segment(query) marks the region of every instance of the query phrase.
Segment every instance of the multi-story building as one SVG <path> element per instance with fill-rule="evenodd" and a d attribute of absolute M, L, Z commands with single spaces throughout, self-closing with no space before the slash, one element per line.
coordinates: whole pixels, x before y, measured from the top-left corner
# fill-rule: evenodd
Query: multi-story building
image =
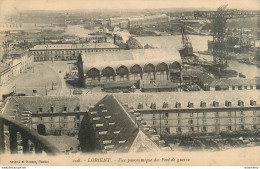
<path fill-rule="evenodd" d="M 49 61 L 68 60 L 74 60 L 78 58 L 79 53 L 86 53 L 101 52 L 116 51 L 120 50 L 118 46 L 114 44 L 110 43 L 89 43 L 85 44 L 84 43 L 80 44 L 55 44 L 37 45 L 30 49 L 29 52 L 32 55 L 34 55 L 34 61 Z"/>
<path fill-rule="evenodd" d="M 156 15 L 146 15 L 142 16 L 124 17 L 110 18 L 108 22 L 108 25 L 112 28 L 116 27 L 117 26 L 124 29 L 127 28 L 131 28 L 143 26 L 155 24 L 162 23 L 166 23 L 170 21 L 170 17 L 165 14 L 160 14 Z"/>
<path fill-rule="evenodd" d="M 259 97 L 253 90 L 242 90 L 240 91 L 217 91 L 197 92 L 157 93 L 151 93 L 149 94 L 145 93 L 131 95 L 123 94 L 115 94 L 119 101 L 131 109 L 134 114 L 158 134 L 166 135 L 187 134 L 218 134 L 222 132 L 243 131 L 253 132 L 254 131 L 258 131 L 260 127 L 260 107 L 258 102 Z"/>
<path fill-rule="evenodd" d="M 159 15 L 155 15 L 143 16 L 133 17 L 129 18 L 129 23 L 128 27 L 131 28 L 143 26 L 155 24 L 162 23 L 168 23 L 170 20 L 169 16 L 165 15 L 166 14 L 163 14 Z"/>
<path fill-rule="evenodd" d="M 23 97 L 16 96 L 9 98 L 5 101 L 5 105 L 2 110 L 3 114 L 23 123 L 25 125 L 38 131 L 39 134 L 44 135 L 51 135 L 56 134 L 54 135 L 71 134 L 76 134 L 79 130 L 81 121 L 85 113 L 88 109 L 88 105 L 83 103 L 85 99 L 81 99 L 82 103 L 78 97 L 68 96 L 25 96 Z"/>

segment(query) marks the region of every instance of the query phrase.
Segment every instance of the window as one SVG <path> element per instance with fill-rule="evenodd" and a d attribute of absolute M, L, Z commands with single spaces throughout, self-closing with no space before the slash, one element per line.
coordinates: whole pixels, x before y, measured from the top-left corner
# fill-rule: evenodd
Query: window
<path fill-rule="evenodd" d="M 228 112 L 228 117 L 231 117 L 231 112 Z"/>
<path fill-rule="evenodd" d="M 207 127 L 205 126 L 203 126 L 202 130 L 203 132 L 207 132 Z"/>
<path fill-rule="evenodd" d="M 166 133 L 170 134 L 170 129 L 169 128 L 165 128 Z"/>
<path fill-rule="evenodd" d="M 194 112 L 190 113 L 190 117 L 193 117 L 193 113 Z"/>
<path fill-rule="evenodd" d="M 177 102 L 176 103 L 175 107 L 177 108 L 181 108 L 181 103 Z"/>
<path fill-rule="evenodd" d="M 219 117 L 219 112 L 216 112 L 215 115 L 217 117 Z"/>
<path fill-rule="evenodd" d="M 141 103 L 138 104 L 138 109 L 143 109 L 143 104 Z"/>
<path fill-rule="evenodd" d="M 206 116 L 206 112 L 203 112 L 203 118 L 207 117 Z"/>
<path fill-rule="evenodd" d="M 50 108 L 51 113 L 55 112 L 54 111 L 54 107 L 53 106 L 51 107 Z"/>
<path fill-rule="evenodd" d="M 156 104 L 155 103 L 151 103 L 150 109 L 151 108 L 152 109 L 156 109 Z"/>
<path fill-rule="evenodd" d="M 178 126 L 177 131 L 177 132 L 181 132 L 182 131 L 180 126 L 179 128 Z"/>
<path fill-rule="evenodd" d="M 43 119 L 43 117 L 39 117 L 39 120 L 42 121 Z"/>
<path fill-rule="evenodd" d="M 241 110 L 240 115 L 243 116 L 244 114 L 243 110 L 242 112 Z"/>
<path fill-rule="evenodd" d="M 155 117 L 155 113 L 153 113 L 153 119 L 155 119 L 156 115 Z"/>
<path fill-rule="evenodd" d="M 232 129 L 231 125 L 230 127 L 229 125 L 227 128 L 228 131 L 231 131 Z"/>
<path fill-rule="evenodd" d="M 80 127 L 80 123 L 78 121 L 76 124 L 76 128 L 79 128 Z"/>
<path fill-rule="evenodd" d="M 153 119 L 153 125 L 157 124 L 156 123 L 155 119 L 154 121 Z"/>
<path fill-rule="evenodd" d="M 66 128 L 67 126 L 66 122 L 65 124 L 64 122 L 63 127 Z"/>
<path fill-rule="evenodd" d="M 203 121 L 203 124 L 206 124 L 207 122 L 207 120 L 205 118 Z"/>
<path fill-rule="evenodd" d="M 256 106 L 256 101 L 252 100 L 250 100 L 250 105 L 252 106 Z"/>
<path fill-rule="evenodd" d="M 168 103 L 166 102 L 163 103 L 163 108 L 168 108 Z"/>
<path fill-rule="evenodd" d="M 247 86 L 244 86 L 244 89 L 247 89 Z"/>
<path fill-rule="evenodd" d="M 242 125 L 240 126 L 241 130 L 244 130 L 245 129 L 244 125 Z"/>
<path fill-rule="evenodd" d="M 165 118 L 168 118 L 168 113 L 165 113 Z"/>
<path fill-rule="evenodd" d="M 256 125 L 254 125 L 252 126 L 254 130 L 256 129 Z"/>
<path fill-rule="evenodd" d="M 232 90 L 235 90 L 235 86 L 232 86 Z"/>
<path fill-rule="evenodd" d="M 250 86 L 250 89 L 253 89 L 253 86 Z"/>
<path fill-rule="evenodd" d="M 80 120 L 80 115 L 77 115 L 76 118 L 78 120 Z"/>
<path fill-rule="evenodd" d="M 181 113 L 178 113 L 177 116 L 180 117 L 181 117 Z"/>
<path fill-rule="evenodd" d="M 189 124 L 193 124 L 193 120 L 189 120 Z"/>
<path fill-rule="evenodd" d="M 245 119 L 244 118 L 240 118 L 240 122 L 243 123 Z"/>
<path fill-rule="evenodd" d="M 232 119 L 228 119 L 228 123 L 232 123 Z"/>
<path fill-rule="evenodd" d="M 53 117 L 50 117 L 50 121 L 53 121 Z"/>
<path fill-rule="evenodd" d="M 165 120 L 165 125 L 168 125 L 168 120 Z"/>
<path fill-rule="evenodd" d="M 191 102 L 188 102 L 188 106 L 189 108 L 193 108 L 194 106 L 195 105 Z"/>
<path fill-rule="evenodd" d="M 63 111 L 67 111 L 67 107 L 65 106 L 64 105 Z"/>
<path fill-rule="evenodd" d="M 206 107 L 206 102 L 201 102 L 201 106 L 200 104 L 201 107 Z"/>
<path fill-rule="evenodd" d="M 76 106 L 76 111 L 80 111 L 80 106 Z"/>
<path fill-rule="evenodd" d="M 39 112 L 43 112 L 43 108 L 40 107 L 39 110 Z"/>
<path fill-rule="evenodd" d="M 194 132 L 194 127 L 190 127 L 190 131 L 193 132 Z"/>
<path fill-rule="evenodd" d="M 219 118 L 215 119 L 215 121 L 218 125 L 219 122 L 219 119 L 217 119 Z"/>
<path fill-rule="evenodd" d="M 213 107 L 219 107 L 219 102 L 213 101 Z"/>
<path fill-rule="evenodd" d="M 68 120 L 66 119 L 69 117 L 65 116 L 63 118 L 64 120 Z"/>
<path fill-rule="evenodd" d="M 181 120 L 179 120 L 177 122 L 179 126 L 181 124 Z"/>
<path fill-rule="evenodd" d="M 238 86 L 238 90 L 242 90 L 242 86 Z"/>

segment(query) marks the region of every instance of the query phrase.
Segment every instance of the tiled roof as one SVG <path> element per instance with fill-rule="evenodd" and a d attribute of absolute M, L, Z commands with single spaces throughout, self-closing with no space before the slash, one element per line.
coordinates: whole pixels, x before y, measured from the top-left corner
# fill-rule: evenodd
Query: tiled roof
<path fill-rule="evenodd" d="M 64 50 L 79 49 L 77 50 L 91 49 L 98 48 L 96 49 L 107 48 L 119 48 L 118 46 L 112 43 L 83 43 L 81 44 L 53 44 L 41 45 L 37 45 L 30 49 L 30 51 L 45 50 Z"/>
<path fill-rule="evenodd" d="M 87 118 L 87 115 L 83 118 L 82 122 L 82 126 L 86 126 L 87 120 L 89 117 L 94 129 L 96 136 L 96 143 L 98 151 L 107 152 L 105 153 L 114 152 L 128 152 L 135 140 L 139 132 L 143 132 L 139 128 L 134 115 L 129 113 L 128 109 L 119 102 L 115 97 L 111 95 L 107 95 L 97 103 L 94 107 L 90 109 Z M 82 127 L 80 132 L 79 137 L 84 137 L 84 135 L 87 131 Z M 145 134 L 144 136 L 149 140 L 149 139 Z"/>
<path fill-rule="evenodd" d="M 232 102 L 232 107 L 238 107 L 238 100 L 244 101 L 244 107 L 251 107 L 250 100 L 256 101 L 256 106 L 259 106 L 259 97 L 257 93 L 256 95 L 256 90 L 235 90 L 233 91 L 209 91 L 179 92 L 175 92 L 153 93 L 134 93 L 128 94 L 120 93 L 112 94 L 116 97 L 124 104 L 126 104 L 130 107 L 137 109 L 139 104 L 143 104 L 143 109 L 150 109 L 152 103 L 156 103 L 156 109 L 162 109 L 163 103 L 168 102 L 168 109 L 175 109 L 176 102 L 181 103 L 181 108 L 183 109 L 188 108 L 188 102 L 192 102 L 194 104 L 194 108 L 201 108 L 201 101 L 206 102 L 206 108 L 213 108 L 213 101 L 219 102 L 219 107 L 225 107 L 225 100 Z"/>
<path fill-rule="evenodd" d="M 84 105 L 85 104 L 81 105 L 78 97 L 74 96 L 14 96 L 16 97 L 11 97 L 10 101 L 16 100 L 18 104 L 24 106 L 26 110 L 28 110 L 32 112 L 34 114 L 39 113 L 39 108 L 42 108 L 42 113 L 50 113 L 52 112 L 50 110 L 53 105 L 54 111 L 53 113 L 62 113 L 64 109 L 64 107 L 67 107 L 67 111 L 65 112 L 75 112 L 77 106 L 80 106 L 80 111 L 86 111 L 87 109 L 88 108 Z M 5 111 L 8 112 L 8 110 Z"/>
<path fill-rule="evenodd" d="M 120 66 L 125 65 L 127 67 L 133 66 L 136 64 L 140 65 L 141 67 L 149 63 L 156 65 L 163 62 L 167 64 L 170 64 L 174 62 L 177 62 L 181 64 L 182 62 L 179 52 L 174 50 L 151 49 L 150 49 L 137 49 L 133 50 L 125 50 L 113 52 L 86 53 L 88 54 L 83 53 L 82 57 L 83 61 L 84 72 L 85 72 L 94 67 L 98 69 L 102 69 L 107 67 L 108 66 L 109 66 L 115 69 Z"/>

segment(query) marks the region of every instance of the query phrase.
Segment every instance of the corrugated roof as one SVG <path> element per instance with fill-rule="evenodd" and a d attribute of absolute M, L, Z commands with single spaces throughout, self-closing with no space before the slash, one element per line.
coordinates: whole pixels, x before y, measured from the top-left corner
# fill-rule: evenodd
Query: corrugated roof
<path fill-rule="evenodd" d="M 84 53 L 82 57 L 83 61 L 83 71 L 86 72 L 90 69 L 94 67 L 100 70 L 100 71 L 106 67 L 109 66 L 115 69 L 122 65 L 124 65 L 129 68 L 130 67 L 135 65 L 136 64 L 140 65 L 142 67 L 147 64 L 150 63 L 154 65 L 155 66 L 158 64 L 163 62 L 167 64 L 170 64 L 174 62 L 177 62 L 181 64 L 182 62 L 179 52 L 175 50 L 155 49 L 138 49 L 134 50 L 125 50 L 113 52 L 88 53 L 86 54 Z"/>

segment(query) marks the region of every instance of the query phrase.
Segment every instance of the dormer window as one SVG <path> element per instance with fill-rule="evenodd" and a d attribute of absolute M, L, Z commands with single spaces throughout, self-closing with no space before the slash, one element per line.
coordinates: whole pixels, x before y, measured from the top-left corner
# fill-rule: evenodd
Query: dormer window
<path fill-rule="evenodd" d="M 250 105 L 252 106 L 256 106 L 256 101 L 252 100 L 250 100 Z"/>
<path fill-rule="evenodd" d="M 168 103 L 166 102 L 163 103 L 163 108 L 168 108 Z"/>
<path fill-rule="evenodd" d="M 176 107 L 177 108 L 181 108 L 181 103 L 180 102 L 176 102 L 175 108 Z"/>
<path fill-rule="evenodd" d="M 76 106 L 76 111 L 80 111 L 80 106 Z"/>
<path fill-rule="evenodd" d="M 195 105 L 191 102 L 188 102 L 188 106 L 189 108 L 193 108 L 194 106 Z"/>
<path fill-rule="evenodd" d="M 244 106 L 244 102 L 240 100 L 238 102 L 238 106 L 244 107 L 242 106 Z"/>
<path fill-rule="evenodd" d="M 155 103 L 151 103 L 150 109 L 151 108 L 152 109 L 156 109 L 156 104 Z"/>
<path fill-rule="evenodd" d="M 219 107 L 219 102 L 213 101 L 213 107 Z"/>
<path fill-rule="evenodd" d="M 228 107 L 232 106 L 231 105 L 231 102 L 226 100 L 225 102 L 225 106 Z"/>
<path fill-rule="evenodd" d="M 40 114 L 41 113 L 43 112 L 43 108 L 41 106 L 39 109 Z"/>
<path fill-rule="evenodd" d="M 138 109 L 143 109 L 143 104 L 141 103 L 138 104 Z"/>
<path fill-rule="evenodd" d="M 200 107 L 206 107 L 206 102 L 202 101 L 201 102 Z"/>
<path fill-rule="evenodd" d="M 54 107 L 52 105 L 50 108 L 51 113 L 55 112 L 54 111 Z"/>
<path fill-rule="evenodd" d="M 63 108 L 64 113 L 65 112 L 67 111 L 67 107 L 65 105 Z"/>

